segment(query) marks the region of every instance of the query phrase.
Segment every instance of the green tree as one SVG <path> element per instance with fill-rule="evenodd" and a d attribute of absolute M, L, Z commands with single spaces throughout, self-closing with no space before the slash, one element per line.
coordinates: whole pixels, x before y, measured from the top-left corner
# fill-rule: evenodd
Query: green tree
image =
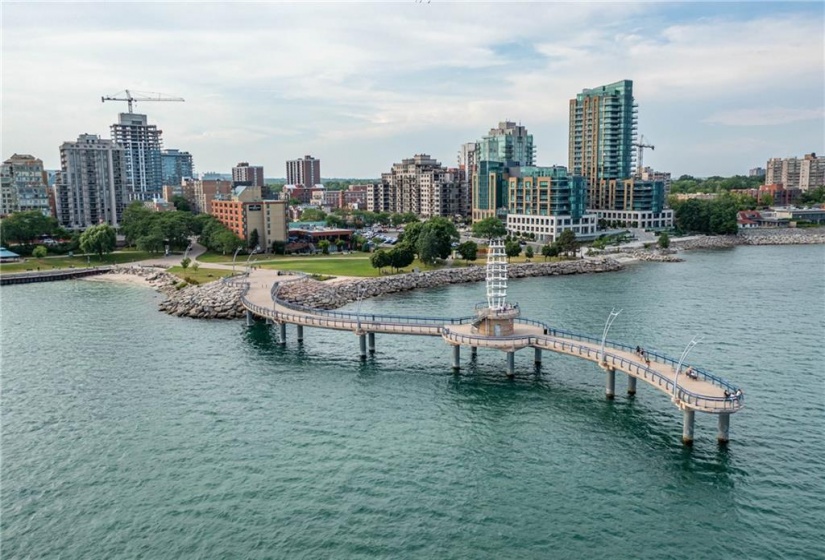
<path fill-rule="evenodd" d="M 468 262 L 471 261 L 477 260 L 478 248 L 477 244 L 473 241 L 467 241 L 458 245 L 457 249 L 456 249 L 461 258 Z"/>
<path fill-rule="evenodd" d="M 184 197 L 180 195 L 173 195 L 171 202 L 174 206 L 177 211 L 189 212 L 193 211 L 188 200 Z"/>
<path fill-rule="evenodd" d="M 11 242 L 23 244 L 31 244 L 38 238 L 43 235 L 51 235 L 59 229 L 57 221 L 53 218 L 45 216 L 39 211 L 25 211 L 23 212 L 15 212 L 3 219 L 0 225 L 0 237 L 5 245 Z"/>
<path fill-rule="evenodd" d="M 773 195 L 769 192 L 764 193 L 760 194 L 758 204 L 764 207 L 768 208 L 774 205 L 774 199 Z"/>
<path fill-rule="evenodd" d="M 424 224 L 420 222 L 408 224 L 403 231 L 398 235 L 399 243 L 405 243 L 414 248 L 417 247 L 419 237 L 423 228 Z"/>
<path fill-rule="evenodd" d="M 472 231 L 474 236 L 480 238 L 491 239 L 500 237 L 504 237 L 507 233 L 504 225 L 501 220 L 495 217 L 488 217 L 472 225 Z"/>
<path fill-rule="evenodd" d="M 532 259 L 534 255 L 534 251 L 532 246 L 528 245 L 525 249 L 525 255 L 528 259 Z"/>
<path fill-rule="evenodd" d="M 107 224 L 100 224 L 86 229 L 80 237 L 80 246 L 81 250 L 87 253 L 96 253 L 102 259 L 103 254 L 112 252 L 116 245 L 116 230 Z"/>
<path fill-rule="evenodd" d="M 249 235 L 248 248 L 254 248 L 259 246 L 259 233 L 256 227 Z"/>
<path fill-rule="evenodd" d="M 277 240 L 272 242 L 271 249 L 272 253 L 278 255 L 284 255 L 286 251 L 286 242 Z"/>
<path fill-rule="evenodd" d="M 571 230 L 564 230 L 559 236 L 556 242 L 560 252 L 564 252 L 569 255 L 575 251 L 577 247 L 575 232 Z"/>
<path fill-rule="evenodd" d="M 335 240 L 335 245 L 338 252 L 341 253 L 346 244 L 346 243 L 343 239 L 339 238 Z"/>
<path fill-rule="evenodd" d="M 171 212 L 154 213 L 150 223 L 154 224 L 158 224 L 164 237 L 171 248 L 179 250 L 185 249 L 189 245 L 190 225 L 190 221 L 192 217 L 191 213 L 175 211 Z"/>
<path fill-rule="evenodd" d="M 154 221 L 158 214 L 145 207 L 140 201 L 134 201 L 124 210 L 121 222 L 121 231 L 126 238 L 126 242 L 130 245 L 135 245 L 137 239 L 147 235 L 154 224 Z"/>
<path fill-rule="evenodd" d="M 185 270 L 190 266 L 191 260 L 188 256 L 181 260 L 180 266 Z"/>
<path fill-rule="evenodd" d="M 390 250 L 388 254 L 391 266 L 397 271 L 410 265 L 415 261 L 415 253 L 412 247 L 406 244 L 399 245 Z"/>
<path fill-rule="evenodd" d="M 318 246 L 321 250 L 323 254 L 328 255 L 329 253 L 330 242 L 327 240 L 323 240 L 319 241 Z"/>
<path fill-rule="evenodd" d="M 660 235 L 658 239 L 658 246 L 663 249 L 665 249 L 669 248 L 670 244 L 670 239 L 668 233 L 663 231 Z"/>
<path fill-rule="evenodd" d="M 438 259 L 445 259 L 450 255 L 452 248 L 452 243 L 459 239 L 459 234 L 454 224 L 446 218 L 442 217 L 434 217 L 423 223 L 422 227 L 415 246 L 420 260 L 424 263 L 430 265 L 434 263 Z"/>
<path fill-rule="evenodd" d="M 559 252 L 558 248 L 554 243 L 553 245 L 549 244 L 544 244 L 541 249 L 541 252 L 544 257 L 546 262 L 548 257 L 554 257 L 558 256 Z"/>
<path fill-rule="evenodd" d="M 300 221 L 303 222 L 312 222 L 325 221 L 326 214 L 323 210 L 316 208 L 305 208 L 301 214 Z"/>
<path fill-rule="evenodd" d="M 347 224 L 346 223 L 345 219 L 338 215 L 332 214 L 328 214 L 325 219 L 326 226 L 336 228 L 345 228 Z"/>
<path fill-rule="evenodd" d="M 516 240 L 505 241 L 505 253 L 507 257 L 509 262 L 512 257 L 516 257 L 520 255 L 522 249 L 520 244 Z"/>
<path fill-rule="evenodd" d="M 388 266 L 391 266 L 392 262 L 389 255 L 386 251 L 382 250 L 378 250 L 370 256 L 370 262 L 373 268 L 377 268 L 379 271 L 379 275 L 382 271 L 382 269 Z"/>
<path fill-rule="evenodd" d="M 161 227 L 155 227 L 145 235 L 137 239 L 136 245 L 139 250 L 148 252 L 154 254 L 163 250 L 165 242 L 165 238 L 160 228 Z"/>
<path fill-rule="evenodd" d="M 213 245 L 213 250 L 218 250 L 224 255 L 233 252 L 239 247 L 243 247 L 244 243 L 240 238 L 231 231 L 225 228 L 223 228 L 212 235 L 211 242 Z"/>
<path fill-rule="evenodd" d="M 32 252 L 32 256 L 35 258 L 45 258 L 47 255 L 47 251 L 48 253 L 46 246 L 42 245 L 37 245 Z"/>

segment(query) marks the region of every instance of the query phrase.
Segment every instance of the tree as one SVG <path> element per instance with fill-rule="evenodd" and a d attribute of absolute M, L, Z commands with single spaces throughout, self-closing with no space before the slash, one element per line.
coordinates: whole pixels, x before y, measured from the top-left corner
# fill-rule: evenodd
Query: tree
<path fill-rule="evenodd" d="M 662 232 L 659 237 L 658 241 L 658 245 L 660 248 L 665 249 L 669 248 L 670 244 L 670 240 L 669 236 L 667 232 Z"/>
<path fill-rule="evenodd" d="M 224 228 L 212 235 L 211 242 L 213 245 L 213 249 L 221 251 L 223 255 L 230 253 L 243 246 L 244 242 L 230 230 Z"/>
<path fill-rule="evenodd" d="M 423 223 L 415 247 L 418 253 L 419 259 L 426 264 L 432 264 L 438 259 L 445 259 L 450 255 L 452 248 L 452 243 L 459 239 L 459 234 L 454 224 L 446 218 L 442 217 L 434 217 Z"/>
<path fill-rule="evenodd" d="M 323 210 L 316 208 L 305 208 L 301 214 L 300 221 L 303 222 L 310 222 L 325 221 L 326 214 Z"/>
<path fill-rule="evenodd" d="M 323 254 L 328 255 L 329 253 L 330 242 L 327 240 L 323 240 L 319 241 L 318 246 L 321 250 Z"/>
<path fill-rule="evenodd" d="M 555 245 L 546 244 L 541 247 L 541 252 L 544 257 L 546 262 L 548 257 L 554 257 L 558 256 L 559 252 L 559 248 Z"/>
<path fill-rule="evenodd" d="M 377 268 L 379 271 L 379 275 L 382 271 L 382 269 L 392 264 L 389 254 L 383 250 L 378 250 L 370 256 L 370 262 L 373 268 Z"/>
<path fill-rule="evenodd" d="M 80 247 L 83 252 L 90 253 L 96 253 L 101 259 L 103 254 L 112 252 L 116 245 L 116 230 L 107 224 L 100 224 L 86 229 L 80 237 Z"/>
<path fill-rule="evenodd" d="M 189 212 L 193 211 L 188 200 L 184 197 L 180 195 L 173 195 L 171 202 L 174 206 L 177 211 Z"/>
<path fill-rule="evenodd" d="M 388 254 L 390 261 L 390 265 L 396 269 L 397 271 L 410 265 L 415 261 L 415 252 L 408 244 L 402 244 L 391 249 Z"/>
<path fill-rule="evenodd" d="M 339 238 L 337 238 L 335 242 L 335 245 L 338 252 L 341 253 L 346 243 L 343 239 Z"/>
<path fill-rule="evenodd" d="M 32 252 L 32 256 L 35 258 L 45 258 L 47 255 L 47 250 L 46 246 L 42 245 L 37 245 Z"/>
<path fill-rule="evenodd" d="M 762 206 L 768 208 L 774 205 L 774 198 L 771 192 L 766 192 L 759 195 L 758 203 Z"/>
<path fill-rule="evenodd" d="M 418 238 L 423 228 L 423 223 L 419 222 L 417 223 L 412 223 L 406 226 L 403 232 L 400 233 L 398 237 L 399 243 L 406 243 L 416 249 L 418 242 Z"/>
<path fill-rule="evenodd" d="M 511 257 L 517 257 L 521 252 L 521 246 L 518 241 L 512 240 L 505 242 L 505 253 L 507 257 L 509 262 Z"/>
<path fill-rule="evenodd" d="M 534 255 L 534 251 L 532 246 L 528 245 L 525 249 L 525 255 L 528 259 L 532 259 Z"/>
<path fill-rule="evenodd" d="M 340 216 L 333 214 L 328 214 L 325 219 L 326 226 L 330 227 L 339 228 L 345 228 L 347 224 L 345 220 Z"/>
<path fill-rule="evenodd" d="M 43 235 L 50 235 L 59 229 L 57 221 L 53 218 L 45 216 L 39 211 L 33 211 L 15 212 L 2 220 L 0 237 L 4 244 L 10 242 L 14 242 L 22 244 L 31 244 L 38 238 Z"/>
<path fill-rule="evenodd" d="M 272 253 L 278 255 L 284 255 L 286 251 L 286 242 L 277 240 L 272 242 L 271 249 Z"/>
<path fill-rule="evenodd" d="M 187 257 L 183 259 L 182 260 L 180 264 L 183 269 L 186 270 L 189 266 L 191 262 L 191 258 Z"/>
<path fill-rule="evenodd" d="M 478 245 L 473 241 L 466 241 L 466 242 L 459 244 L 456 250 L 461 257 L 467 262 L 471 261 L 475 261 L 477 259 Z"/>
<path fill-rule="evenodd" d="M 182 250 L 189 246 L 190 225 L 190 221 L 192 217 L 190 213 L 176 211 L 170 212 L 154 213 L 150 221 L 153 225 L 158 224 L 164 237 L 171 248 Z"/>
<path fill-rule="evenodd" d="M 147 234 L 137 239 L 136 245 L 139 250 L 151 253 L 157 253 L 163 250 L 165 242 L 165 239 L 162 232 L 159 227 L 155 227 Z"/>
<path fill-rule="evenodd" d="M 148 234 L 153 224 L 153 220 L 157 215 L 138 201 L 134 201 L 124 210 L 121 222 L 121 230 L 125 237 L 128 244 L 133 245 L 136 243 L 137 239 Z"/>
<path fill-rule="evenodd" d="M 257 228 L 252 230 L 249 236 L 248 247 L 253 248 L 258 247 L 259 243 L 259 234 Z"/>
<path fill-rule="evenodd" d="M 488 239 L 503 237 L 507 234 L 506 229 L 501 220 L 495 217 L 488 217 L 472 225 L 472 231 L 474 236 L 476 237 Z"/>
<path fill-rule="evenodd" d="M 559 236 L 556 242 L 560 252 L 566 252 L 568 255 L 576 250 L 577 245 L 575 231 L 567 229 L 563 231 Z"/>

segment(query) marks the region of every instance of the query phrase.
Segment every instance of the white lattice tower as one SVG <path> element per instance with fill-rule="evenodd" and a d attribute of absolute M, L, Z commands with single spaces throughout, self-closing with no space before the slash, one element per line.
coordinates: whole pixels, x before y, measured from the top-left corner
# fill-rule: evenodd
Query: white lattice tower
<path fill-rule="evenodd" d="M 486 270 L 486 279 L 487 299 L 488 305 L 491 310 L 499 310 L 504 309 L 506 302 L 507 280 L 508 276 L 507 265 L 504 241 L 500 238 L 496 238 L 491 240 L 488 248 Z"/>

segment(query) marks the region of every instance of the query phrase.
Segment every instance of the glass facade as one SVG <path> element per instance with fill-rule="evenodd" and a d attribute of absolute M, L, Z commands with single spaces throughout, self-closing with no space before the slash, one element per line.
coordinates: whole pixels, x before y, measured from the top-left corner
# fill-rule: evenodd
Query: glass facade
<path fill-rule="evenodd" d="M 192 155 L 188 152 L 182 152 L 176 149 L 166 149 L 161 151 L 162 177 L 163 185 L 167 185 L 176 186 L 180 185 L 183 178 L 194 178 L 193 160 Z"/>
<path fill-rule="evenodd" d="M 512 214 L 547 216 L 569 216 L 574 220 L 578 220 L 584 215 L 587 204 L 587 190 L 583 177 L 569 174 L 567 168 L 562 166 L 542 167 L 529 166 L 511 169 L 507 180 L 508 188 L 508 211 Z"/>

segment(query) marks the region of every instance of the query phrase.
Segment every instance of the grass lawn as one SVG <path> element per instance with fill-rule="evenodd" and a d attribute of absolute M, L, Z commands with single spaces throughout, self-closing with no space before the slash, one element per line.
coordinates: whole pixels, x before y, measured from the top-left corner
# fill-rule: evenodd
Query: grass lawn
<path fill-rule="evenodd" d="M 211 282 L 232 274 L 231 270 L 209 268 L 201 266 L 195 271 L 191 266 L 184 270 L 181 266 L 175 266 L 170 268 L 166 271 L 175 275 L 182 279 L 186 277 L 192 278 L 202 284 Z"/>
<path fill-rule="evenodd" d="M 40 270 L 45 271 L 56 269 L 65 269 L 70 267 L 79 268 L 84 268 L 88 266 L 102 266 L 125 263 L 148 259 L 157 256 L 146 252 L 138 251 L 121 251 L 104 255 L 102 259 L 93 254 L 88 260 L 86 255 L 70 257 L 62 256 L 48 257 L 40 259 L 29 257 L 25 258 L 24 262 L 8 263 L 0 263 L 0 274 Z"/>

